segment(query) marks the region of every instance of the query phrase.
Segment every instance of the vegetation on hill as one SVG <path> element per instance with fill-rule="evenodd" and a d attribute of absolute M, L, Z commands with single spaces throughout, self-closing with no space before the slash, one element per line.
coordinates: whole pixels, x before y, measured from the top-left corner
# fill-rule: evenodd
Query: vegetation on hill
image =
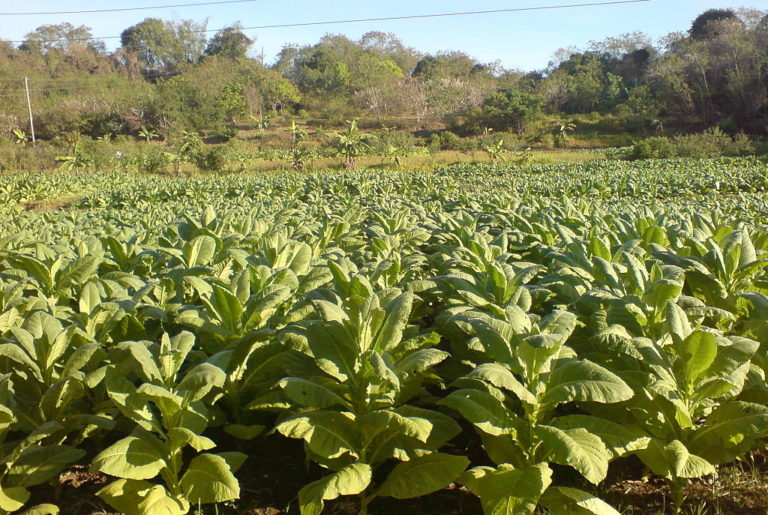
<path fill-rule="evenodd" d="M 764 11 L 746 10 L 709 10 L 693 20 L 690 31 L 671 34 L 658 43 L 637 32 L 590 43 L 586 48 L 561 50 L 545 69 L 529 73 L 504 69 L 495 63 L 482 63 L 460 52 L 425 53 L 409 47 L 392 34 L 371 31 L 356 41 L 340 35 L 327 35 L 314 45 L 284 47 L 274 63 L 266 64 L 247 56 L 253 42 L 235 24 L 206 39 L 202 25 L 189 20 L 171 21 L 149 18 L 123 31 L 119 49 L 109 53 L 102 42 L 84 39 L 92 36 L 88 27 L 67 24 L 45 25 L 28 34 L 22 45 L 0 44 L 0 134 L 12 139 L 14 130 L 29 130 L 21 78 L 29 76 L 38 138 L 48 141 L 72 132 L 92 137 L 136 136 L 144 126 L 166 141 L 189 131 L 225 136 L 243 123 L 255 126 L 271 116 L 290 115 L 315 127 L 339 127 L 346 120 L 359 119 L 361 128 L 385 126 L 411 130 L 450 130 L 462 136 L 507 130 L 535 144 L 551 145 L 570 134 L 559 129 L 571 123 L 578 137 L 629 133 L 631 137 L 696 132 L 715 126 L 731 133 L 765 134 L 768 115 L 766 92 L 768 85 L 768 17 Z"/>

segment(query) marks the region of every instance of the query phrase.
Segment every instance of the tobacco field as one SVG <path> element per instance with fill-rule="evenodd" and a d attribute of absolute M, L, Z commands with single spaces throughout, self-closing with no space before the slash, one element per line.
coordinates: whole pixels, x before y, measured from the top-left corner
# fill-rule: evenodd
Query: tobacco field
<path fill-rule="evenodd" d="M 255 511 L 252 477 L 272 472 L 259 456 L 295 442 L 301 451 L 269 461 L 306 472 L 307 478 L 277 510 L 312 515 L 337 511 L 343 500 L 351 513 L 389 513 L 385 504 L 457 488 L 487 515 L 538 513 L 608 515 L 621 508 L 603 497 L 601 486 L 621 464 L 667 485 L 671 514 L 689 506 L 688 486 L 765 447 L 768 434 L 768 173 L 765 159 L 736 159 L 612 162 L 527 167 L 462 165 L 425 172 L 389 171 L 262 174 L 175 178 L 114 172 L 0 175 L 0 513 L 52 514 L 65 511 L 59 478 L 78 469 L 100 479 L 98 486 L 79 493 L 108 510 L 134 515 L 171 515 L 187 513 L 280 513 Z M 399 511 L 410 514 L 409 501 L 401 501 Z"/>

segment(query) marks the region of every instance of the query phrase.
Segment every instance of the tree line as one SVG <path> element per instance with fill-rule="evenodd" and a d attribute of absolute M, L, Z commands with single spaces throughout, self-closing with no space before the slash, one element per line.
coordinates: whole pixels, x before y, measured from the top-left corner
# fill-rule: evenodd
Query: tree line
<path fill-rule="evenodd" d="M 149 18 L 122 31 L 120 48 L 111 52 L 84 27 L 67 23 L 37 27 L 19 46 L 0 41 L 0 132 L 7 134 L 26 125 L 26 107 L 19 78 L 29 76 L 38 132 L 43 139 L 73 131 L 99 138 L 117 134 L 137 134 L 141 127 L 150 127 L 163 137 L 185 131 L 221 131 L 245 120 L 262 120 L 280 111 L 333 126 L 349 119 L 413 129 L 450 129 L 460 134 L 477 134 L 491 130 L 528 134 L 551 131 L 548 125 L 591 114 L 593 120 L 613 120 L 601 127 L 635 133 L 691 132 L 717 126 L 726 131 L 764 134 L 768 126 L 768 13 L 753 9 L 711 9 L 696 17 L 687 31 L 670 34 L 656 43 L 643 33 L 631 33 L 559 51 L 545 69 L 529 72 L 505 69 L 497 63 L 483 63 L 461 52 L 426 53 L 407 46 L 392 33 L 368 32 L 357 41 L 341 35 L 327 35 L 311 46 L 286 45 L 271 65 L 248 56 L 254 43 L 237 23 L 207 37 L 206 24 L 189 20 L 173 21 Z"/>

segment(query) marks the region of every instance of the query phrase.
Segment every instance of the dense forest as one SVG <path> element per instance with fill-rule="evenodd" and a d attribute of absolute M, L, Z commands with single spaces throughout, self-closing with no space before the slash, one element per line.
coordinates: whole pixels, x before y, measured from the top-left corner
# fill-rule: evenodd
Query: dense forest
<path fill-rule="evenodd" d="M 513 132 L 531 138 L 552 137 L 553 129 L 565 132 L 573 120 L 605 132 L 627 132 L 632 134 L 689 133 L 716 126 L 728 133 L 764 134 L 768 125 L 768 16 L 765 11 L 714 9 L 698 15 L 686 32 L 672 33 L 656 43 L 642 33 L 626 34 L 559 51 L 545 69 L 532 72 L 507 70 L 494 63 L 482 63 L 461 52 L 424 53 L 405 44 L 392 34 L 371 31 L 356 41 L 340 35 L 328 35 L 310 46 L 286 45 L 271 65 L 249 56 L 254 42 L 236 24 L 206 38 L 205 23 L 149 18 L 122 31 L 120 48 L 108 52 L 103 42 L 93 39 L 89 27 L 66 24 L 40 26 L 18 45 L 0 41 L 0 133 L 12 139 L 14 130 L 27 129 L 28 121 L 22 78 L 28 76 L 38 139 L 50 139 L 65 133 L 80 133 L 94 138 L 153 133 L 159 138 L 168 138 L 188 130 L 221 135 L 239 123 L 266 124 L 271 116 L 289 114 L 316 126 L 337 127 L 346 120 L 359 119 L 361 126 L 390 126 L 431 131 L 447 129 L 464 136 L 491 130 Z"/>

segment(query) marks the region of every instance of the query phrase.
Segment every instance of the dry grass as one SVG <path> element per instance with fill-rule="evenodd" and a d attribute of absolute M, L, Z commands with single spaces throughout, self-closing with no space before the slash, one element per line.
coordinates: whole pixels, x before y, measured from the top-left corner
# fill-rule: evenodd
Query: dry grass
<path fill-rule="evenodd" d="M 24 209 L 28 211 L 45 212 L 68 208 L 74 204 L 83 197 L 79 195 L 74 196 L 70 196 L 53 199 L 29 201 L 21 204 Z"/>
<path fill-rule="evenodd" d="M 362 157 L 358 159 L 357 167 L 362 170 L 367 169 L 391 169 L 398 168 L 406 170 L 424 170 L 431 171 L 438 167 L 462 164 L 489 164 L 493 162 L 489 155 L 482 151 L 469 152 L 453 151 L 441 151 L 434 154 L 406 157 L 402 158 L 399 166 L 394 163 L 392 159 L 376 156 Z M 600 154 L 577 150 L 540 150 L 531 152 L 532 156 L 531 162 L 535 164 L 552 164 L 589 161 L 599 159 Z M 291 169 L 291 161 L 279 161 L 257 160 L 250 163 L 247 167 L 247 171 L 263 171 L 286 170 Z M 342 165 L 340 158 L 322 158 L 307 161 L 304 166 L 308 169 L 320 170 L 325 169 L 340 169 Z"/>

